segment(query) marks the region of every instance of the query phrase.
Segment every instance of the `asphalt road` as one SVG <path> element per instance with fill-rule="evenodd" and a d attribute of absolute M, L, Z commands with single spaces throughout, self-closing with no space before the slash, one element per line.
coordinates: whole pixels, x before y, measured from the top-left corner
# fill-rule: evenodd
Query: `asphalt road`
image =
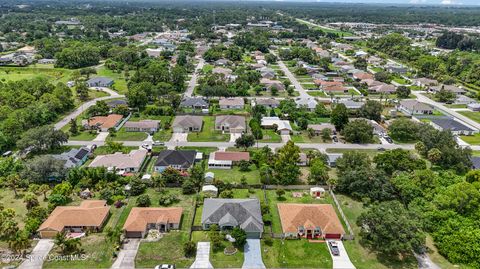
<path fill-rule="evenodd" d="M 300 94 L 299 97 L 304 98 L 311 98 L 311 97 L 306 91 L 303 87 L 295 77 L 290 71 L 287 67 L 282 60 L 278 59 L 277 62 L 282 71 L 283 71 L 292 84 L 299 93 Z M 270 50 L 270 54 L 271 53 L 278 57 L 278 56 L 274 51 Z"/>
<path fill-rule="evenodd" d="M 199 62 L 196 67 L 195 70 L 195 72 L 193 73 L 188 85 L 186 92 L 184 94 L 185 96 L 190 97 L 194 94 L 193 93 L 194 89 L 197 84 L 198 75 L 198 71 L 202 69 L 205 63 L 204 59 L 202 58 L 200 58 Z"/>

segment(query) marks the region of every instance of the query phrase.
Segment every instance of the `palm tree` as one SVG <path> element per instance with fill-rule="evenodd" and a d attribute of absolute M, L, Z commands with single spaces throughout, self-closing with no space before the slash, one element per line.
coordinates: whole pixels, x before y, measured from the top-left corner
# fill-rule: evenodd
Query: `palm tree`
<path fill-rule="evenodd" d="M 155 187 L 157 187 L 159 192 L 164 188 L 166 187 L 166 182 L 165 178 L 161 175 L 155 175 L 152 179 L 153 182 Z"/>
<path fill-rule="evenodd" d="M 54 244 L 58 246 L 60 249 L 62 254 L 65 253 L 66 246 L 67 244 L 67 240 L 68 240 L 66 236 L 66 232 L 62 231 L 62 232 L 57 233 L 54 239 Z"/>

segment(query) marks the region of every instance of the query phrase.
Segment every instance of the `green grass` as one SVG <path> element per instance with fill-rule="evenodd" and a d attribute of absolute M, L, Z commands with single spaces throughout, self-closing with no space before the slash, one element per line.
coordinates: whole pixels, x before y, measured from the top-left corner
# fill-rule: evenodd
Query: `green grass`
<path fill-rule="evenodd" d="M 400 84 L 405 85 L 410 83 L 409 81 L 403 78 L 397 77 L 396 77 L 392 80 Z"/>
<path fill-rule="evenodd" d="M 185 258 L 183 251 L 183 246 L 188 240 L 188 233 L 184 231 L 171 231 L 158 241 L 156 242 L 141 242 L 135 261 L 136 268 L 153 268 L 159 264 L 175 264 L 177 268 L 188 268 L 193 262 L 195 258 Z"/>
<path fill-rule="evenodd" d="M 378 73 L 379 72 L 385 71 L 381 68 L 379 67 L 372 67 L 371 70 Z"/>
<path fill-rule="evenodd" d="M 117 91 L 117 92 L 121 94 L 125 94 L 128 90 L 127 83 L 125 79 L 124 72 L 119 73 L 113 72 L 115 71 L 110 70 L 104 66 L 101 67 L 97 69 L 97 74 L 94 76 L 101 76 L 108 77 L 114 80 L 114 83 L 112 89 Z"/>
<path fill-rule="evenodd" d="M 473 145 L 480 145 L 480 134 L 477 133 L 477 134 L 470 136 L 460 136 L 461 139 L 467 143 Z"/>
<path fill-rule="evenodd" d="M 445 104 L 446 107 L 451 108 L 467 108 L 467 105 L 463 104 Z"/>
<path fill-rule="evenodd" d="M 273 143 L 280 143 L 282 140 L 280 135 L 273 130 L 271 129 L 264 129 L 262 130 L 263 134 L 263 138 L 258 142 Z"/>
<path fill-rule="evenodd" d="M 382 152 L 375 149 L 354 149 L 336 148 L 328 148 L 326 151 L 329 153 L 343 153 L 347 152 L 352 151 L 362 152 L 367 154 L 371 156 L 372 157 Z M 381 147 L 381 145 L 378 146 Z"/>
<path fill-rule="evenodd" d="M 198 152 L 202 152 L 204 154 L 209 154 L 218 150 L 218 148 L 216 147 L 199 147 L 189 146 L 186 146 L 182 147 L 177 147 L 178 149 L 183 150 L 196 150 Z"/>
<path fill-rule="evenodd" d="M 16 81 L 25 79 L 44 78 L 54 83 L 59 82 L 63 82 L 65 83 L 69 80 L 72 70 L 65 69 L 59 68 L 52 68 L 47 66 L 37 65 L 38 66 L 22 67 L 4 67 L 0 68 L 0 81 Z"/>
<path fill-rule="evenodd" d="M 272 246 L 267 246 L 263 240 L 262 243 L 262 258 L 267 268 L 332 268 L 332 260 L 327 247 L 326 243 L 309 243 L 308 240 L 286 240 L 274 239 Z"/>
<path fill-rule="evenodd" d="M 309 137 L 307 130 L 300 133 L 302 134 L 300 134 L 291 136 L 291 140 L 296 143 L 329 143 L 332 140 L 327 140 L 324 142 L 321 136 L 317 136 Z"/>
<path fill-rule="evenodd" d="M 459 111 L 457 112 L 467 117 L 472 120 L 476 121 L 476 122 L 480 123 L 480 112 L 466 111 Z"/>
<path fill-rule="evenodd" d="M 309 26 L 314 28 L 315 29 L 319 29 L 327 33 L 331 33 L 336 34 L 342 36 L 355 36 L 353 33 L 345 31 L 337 30 L 336 29 L 323 27 L 311 24 L 310 22 L 299 19 L 296 19 L 298 22 L 306 24 Z"/>
<path fill-rule="evenodd" d="M 248 184 L 260 184 L 260 175 L 259 170 L 254 166 L 256 165 L 251 165 L 250 167 L 250 171 L 246 172 L 244 172 L 240 171 L 238 166 L 235 166 L 231 169 L 208 169 L 207 171 L 213 172 L 215 175 L 215 179 L 217 179 L 221 180 L 226 183 L 228 182 L 231 183 L 240 183 L 243 176 L 245 176 L 246 179 Z"/>
<path fill-rule="evenodd" d="M 93 132 L 94 133 L 90 133 L 90 131 L 83 131 L 81 132 L 80 132 L 76 135 L 75 136 L 71 135 L 69 136 L 69 140 L 78 141 L 92 141 L 97 135 L 97 133 Z M 69 125 L 66 126 L 69 127 Z"/>
<path fill-rule="evenodd" d="M 112 154 L 116 152 L 112 152 L 109 147 L 105 146 L 99 146 L 94 152 L 95 155 L 99 155 Z M 138 147 L 132 146 L 123 146 L 119 151 L 125 154 L 126 154 L 133 150 L 138 149 Z"/>
<path fill-rule="evenodd" d="M 108 141 L 141 141 L 145 140 L 148 136 L 148 134 L 143 132 L 127 132 L 125 128 L 121 127 L 114 135 L 110 134 L 107 138 Z"/>
<path fill-rule="evenodd" d="M 225 255 L 223 251 L 226 246 L 230 245 L 230 243 L 225 241 L 224 240 L 223 247 L 218 251 L 211 250 L 210 255 L 210 260 L 214 268 L 241 268 L 243 264 L 244 260 L 244 256 L 243 249 L 238 249 L 238 250 L 235 254 L 231 255 Z"/>
<path fill-rule="evenodd" d="M 229 140 L 230 136 L 229 134 L 223 134 L 219 131 L 215 131 L 214 129 L 215 125 L 215 117 L 211 116 L 204 116 L 203 119 L 203 124 L 202 131 L 197 133 L 198 132 L 193 132 L 188 134 L 188 136 L 187 140 L 190 142 L 225 142 Z"/>
<path fill-rule="evenodd" d="M 23 201 L 23 197 L 25 192 L 22 190 L 17 190 L 18 197 L 14 197 L 14 191 L 9 188 L 0 188 L 0 203 L 6 208 L 10 208 L 14 209 L 16 214 L 14 219 L 18 222 L 20 228 L 24 228 L 24 222 L 26 215 L 28 211 L 24 202 Z M 41 207 L 47 207 L 47 203 L 44 199 L 43 195 L 38 195 L 37 197 Z"/>
<path fill-rule="evenodd" d="M 209 64 L 205 64 L 202 69 L 203 74 L 204 73 L 208 73 L 212 71 L 214 67 L 214 66 Z"/>
<path fill-rule="evenodd" d="M 328 95 L 323 91 L 317 90 L 319 91 L 307 91 L 307 92 L 310 96 L 317 97 L 328 97 Z"/>

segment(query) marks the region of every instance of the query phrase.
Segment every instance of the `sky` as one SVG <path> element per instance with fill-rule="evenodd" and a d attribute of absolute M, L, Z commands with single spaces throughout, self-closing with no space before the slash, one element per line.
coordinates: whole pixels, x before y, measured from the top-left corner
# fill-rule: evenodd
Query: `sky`
<path fill-rule="evenodd" d="M 336 2 L 341 3 L 339 2 L 346 3 L 373 3 L 396 4 L 423 4 L 446 5 L 480 5 L 480 0 L 272 0 L 275 1 L 294 1 L 317 2 Z"/>

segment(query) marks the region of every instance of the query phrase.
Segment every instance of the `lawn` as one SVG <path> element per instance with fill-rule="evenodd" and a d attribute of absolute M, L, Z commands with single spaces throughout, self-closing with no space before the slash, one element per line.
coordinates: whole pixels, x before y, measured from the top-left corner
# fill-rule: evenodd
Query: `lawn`
<path fill-rule="evenodd" d="M 75 135 L 76 136 L 71 135 L 69 136 L 69 140 L 78 141 L 92 141 L 97 135 L 97 133 L 95 132 L 86 131 L 82 131 Z M 67 125 L 68 127 L 69 129 L 69 125 Z"/>
<path fill-rule="evenodd" d="M 0 81 L 16 81 L 25 79 L 44 78 L 50 81 L 55 84 L 57 82 L 62 82 L 66 83 L 69 79 L 69 77 L 72 71 L 67 69 L 46 67 L 44 66 L 38 65 L 38 67 L 2 67 L 0 70 Z"/>
<path fill-rule="evenodd" d="M 478 132 L 477 134 L 470 136 L 460 136 L 461 139 L 467 143 L 471 145 L 480 145 L 480 135 Z"/>
<path fill-rule="evenodd" d="M 94 152 L 95 155 L 100 155 L 111 154 L 115 153 L 107 146 L 99 146 Z M 130 151 L 138 149 L 140 147 L 130 146 L 122 146 L 121 150 L 119 151 L 125 154 L 129 153 Z"/>
<path fill-rule="evenodd" d="M 324 142 L 321 136 L 317 136 L 309 137 L 309 136 L 307 131 L 304 131 L 299 134 L 293 135 L 291 136 L 291 140 L 296 143 L 330 143 L 331 141 L 330 139 Z"/>
<path fill-rule="evenodd" d="M 404 85 L 406 85 L 410 83 L 409 81 L 403 78 L 397 77 L 396 77 L 392 80 L 395 81 L 397 83 Z"/>
<path fill-rule="evenodd" d="M 242 176 L 246 177 L 247 184 L 260 184 L 260 174 L 258 170 L 255 165 L 250 165 L 250 171 L 244 172 L 240 171 L 239 167 L 237 165 L 231 169 L 208 169 L 207 171 L 215 173 L 215 178 L 221 180 L 225 183 L 236 183 L 240 184 Z"/>
<path fill-rule="evenodd" d="M 319 91 L 310 91 L 312 90 L 306 92 L 311 96 L 316 97 L 328 97 L 328 95 L 323 91 L 317 90 Z"/>
<path fill-rule="evenodd" d="M 156 242 L 142 242 L 137 253 L 135 264 L 137 268 L 153 268 L 159 264 L 175 264 L 177 268 L 188 268 L 193 262 L 195 258 L 185 258 L 183 251 L 183 246 L 188 240 L 188 232 L 184 231 L 171 231 L 158 241 Z"/>
<path fill-rule="evenodd" d="M 332 260 L 327 247 L 326 243 L 311 243 L 307 240 L 286 240 L 274 239 L 272 246 L 267 246 L 262 239 L 262 258 L 267 268 L 332 268 Z"/>
<path fill-rule="evenodd" d="M 215 124 L 215 117 L 211 116 L 204 116 L 203 119 L 203 125 L 202 130 L 201 132 L 197 132 L 189 133 L 188 136 L 187 140 L 190 142 L 225 142 L 229 140 L 230 136 L 229 134 L 222 134 L 222 132 L 214 130 Z"/>
<path fill-rule="evenodd" d="M 223 242 L 223 246 L 220 251 L 213 251 L 213 249 L 210 250 L 210 258 L 209 256 L 210 261 L 215 268 L 241 268 L 243 264 L 244 260 L 244 256 L 243 249 L 238 251 L 233 255 L 225 255 L 223 252 L 224 248 L 230 243 L 226 242 Z M 207 231 L 196 231 L 192 233 L 192 241 L 196 243 L 199 242 L 209 242 L 210 240 Z M 178 269 L 178 264 L 177 267 Z"/>
<path fill-rule="evenodd" d="M 148 136 L 148 134 L 143 132 L 127 132 L 125 128 L 120 128 L 114 135 L 110 134 L 107 138 L 107 141 L 141 141 L 145 140 Z"/>
<path fill-rule="evenodd" d="M 24 202 L 23 203 L 23 198 L 25 191 L 17 190 L 18 194 L 18 198 L 14 196 L 14 191 L 9 188 L 2 188 L 0 191 L 0 203 L 3 207 L 7 208 L 11 208 L 15 210 L 16 215 L 14 220 L 18 222 L 20 228 L 24 228 L 24 222 L 26 215 L 28 211 Z M 45 207 L 47 206 L 47 202 L 45 202 L 42 195 L 37 195 L 40 206 Z"/>
<path fill-rule="evenodd" d="M 126 80 L 123 72 L 119 73 L 117 73 L 109 69 L 104 66 L 101 67 L 97 69 L 97 75 L 95 76 L 101 76 L 108 77 L 114 80 L 114 85 L 113 83 L 112 89 L 116 91 L 121 94 L 125 94 L 126 93 L 128 89 Z"/>
<path fill-rule="evenodd" d="M 189 146 L 186 146 L 182 147 L 177 147 L 177 149 L 182 150 L 196 150 L 198 152 L 202 152 L 204 155 L 209 154 L 218 150 L 218 148 L 216 147 L 199 147 Z"/>
<path fill-rule="evenodd" d="M 263 138 L 258 142 L 271 143 L 280 143 L 282 140 L 280 135 L 273 130 L 271 129 L 264 129 L 262 130 L 263 134 Z"/>
<path fill-rule="evenodd" d="M 375 149 L 355 149 L 337 148 L 328 148 L 326 149 L 327 153 L 343 153 L 351 151 L 361 152 L 365 153 L 371 157 L 373 157 L 382 152 Z"/>
<path fill-rule="evenodd" d="M 458 113 L 459 113 L 479 123 L 480 123 L 480 112 L 466 111 L 458 111 Z"/>

